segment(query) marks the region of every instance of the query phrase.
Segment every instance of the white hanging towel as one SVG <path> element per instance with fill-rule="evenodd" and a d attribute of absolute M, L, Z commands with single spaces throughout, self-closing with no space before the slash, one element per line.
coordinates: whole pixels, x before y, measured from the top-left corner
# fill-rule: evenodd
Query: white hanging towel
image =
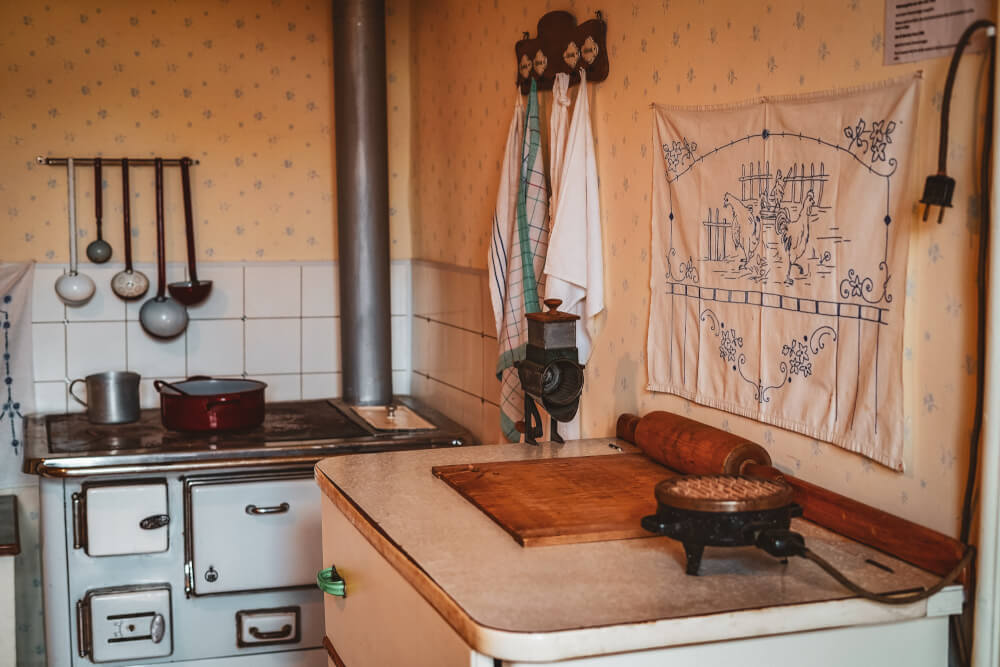
<path fill-rule="evenodd" d="M 506 438 L 512 442 L 521 439 L 514 423 L 523 418 L 524 400 L 514 363 L 524 359 L 527 336 L 525 313 L 540 312 L 540 293 L 544 292 L 543 268 L 548 244 L 548 190 L 540 147 L 540 129 L 536 83 L 532 78 L 526 113 L 522 109 L 519 99 L 508 136 L 495 215 L 490 253 L 491 275 L 491 295 L 497 327 L 499 346 L 497 377 L 501 380 L 500 415 L 501 428 Z"/>
<path fill-rule="evenodd" d="M 557 209 L 557 201 L 566 147 L 570 100 L 568 93 L 570 77 L 568 73 L 557 73 L 554 79 L 552 91 L 553 95 L 553 103 L 550 118 L 550 130 L 549 134 L 550 144 L 550 179 L 551 193 L 549 210 L 550 216 L 554 216 Z"/>
<path fill-rule="evenodd" d="M 510 251 L 514 240 L 514 231 L 516 227 L 516 203 L 520 178 L 521 156 L 524 116 L 524 110 L 520 94 L 518 91 L 514 114 L 509 129 L 503 159 L 499 186 L 493 221 L 489 260 L 490 270 L 490 292 L 498 340 L 502 339 L 507 289 L 507 281 Z"/>
<path fill-rule="evenodd" d="M 581 319 L 577 328 L 577 344 L 581 363 L 586 363 L 590 356 L 593 319 L 604 309 L 603 278 L 604 272 L 598 179 L 585 71 L 580 70 L 581 82 L 572 117 L 558 181 L 559 185 L 546 265 L 546 298 L 562 299 L 560 310 L 580 315 Z"/>

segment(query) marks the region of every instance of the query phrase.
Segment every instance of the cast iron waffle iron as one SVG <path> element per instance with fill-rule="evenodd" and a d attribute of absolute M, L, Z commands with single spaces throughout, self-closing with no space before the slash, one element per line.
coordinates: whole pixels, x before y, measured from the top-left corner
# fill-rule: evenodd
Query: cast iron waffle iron
<path fill-rule="evenodd" d="M 655 495 L 658 503 L 657 514 L 642 518 L 642 526 L 647 530 L 682 542 L 686 556 L 686 572 L 690 575 L 698 575 L 705 546 L 756 546 L 758 535 L 767 530 L 787 530 L 793 517 L 802 516 L 802 507 L 790 501 L 794 490 L 785 482 L 732 474 L 694 475 L 671 478 L 658 483 L 655 488 Z"/>

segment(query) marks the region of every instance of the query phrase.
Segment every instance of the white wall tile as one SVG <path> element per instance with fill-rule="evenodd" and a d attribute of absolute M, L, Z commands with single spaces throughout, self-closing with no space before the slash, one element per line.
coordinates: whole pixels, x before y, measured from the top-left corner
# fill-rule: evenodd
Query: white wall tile
<path fill-rule="evenodd" d="M 41 322 L 63 321 L 66 317 L 64 305 L 55 292 L 55 282 L 66 270 L 65 266 L 50 264 L 36 264 L 35 269 L 32 288 L 32 322 Z"/>
<path fill-rule="evenodd" d="M 340 371 L 340 318 L 323 317 L 321 318 L 306 318 L 302 320 L 302 369 L 303 373 L 316 372 L 332 373 Z"/>
<path fill-rule="evenodd" d="M 154 386 L 155 380 L 163 380 L 167 382 L 177 382 L 182 381 L 186 378 L 180 375 L 176 377 L 167 377 L 143 378 L 140 382 L 139 389 L 140 407 L 145 409 L 160 408 L 160 397 Z"/>
<path fill-rule="evenodd" d="M 411 346 L 409 342 L 411 338 L 411 332 L 412 320 L 409 316 L 396 315 L 391 316 L 391 335 L 392 339 L 391 358 L 391 366 L 393 370 L 408 370 L 411 366 Z"/>
<path fill-rule="evenodd" d="M 482 272 L 457 267 L 453 268 L 416 261 L 413 265 L 412 289 L 414 314 L 423 315 L 435 320 L 478 332 L 483 330 Z"/>
<path fill-rule="evenodd" d="M 78 306 L 69 306 L 66 310 L 68 321 L 116 321 L 125 319 L 126 302 L 115 295 L 111 288 L 111 280 L 114 275 L 123 269 L 124 265 L 106 265 L 81 264 L 79 271 L 88 276 L 95 282 L 96 288 L 93 297 L 85 304 Z"/>
<path fill-rule="evenodd" d="M 482 444 L 490 444 L 507 443 L 506 439 L 503 435 L 500 425 L 500 409 L 498 405 L 487 400 L 482 403 Z"/>
<path fill-rule="evenodd" d="M 408 315 L 411 310 L 411 291 L 412 263 L 408 260 L 397 260 L 392 262 L 390 271 L 391 305 L 390 311 L 392 315 Z"/>
<path fill-rule="evenodd" d="M 236 264 L 215 264 L 203 263 L 197 267 L 199 280 L 212 281 L 211 293 L 203 303 L 188 307 L 189 315 L 192 319 L 223 318 L 239 318 L 243 316 L 244 282 L 244 266 Z"/>
<path fill-rule="evenodd" d="M 458 329 L 460 345 L 458 352 L 460 354 L 461 372 L 459 386 L 466 391 L 477 396 L 482 396 L 484 384 L 482 358 L 483 358 L 482 345 L 483 337 L 479 334 Z"/>
<path fill-rule="evenodd" d="M 433 378 L 479 396 L 483 390 L 483 382 L 482 335 L 431 320 L 426 328 L 426 338 L 419 341 L 421 352 L 425 357 L 421 360 L 423 367 L 417 369 L 425 372 Z"/>
<path fill-rule="evenodd" d="M 244 369 L 244 354 L 243 335 L 244 323 L 240 320 L 208 320 L 202 321 L 194 320 L 189 323 L 187 331 L 187 375 L 240 375 Z"/>
<path fill-rule="evenodd" d="M 473 396 L 433 379 L 419 379 L 418 375 L 414 373 L 414 395 L 466 428 L 475 436 L 478 442 L 482 440 L 483 426 L 482 400 L 478 397 Z"/>
<path fill-rule="evenodd" d="M 67 324 L 67 371 L 70 379 L 82 378 L 89 374 L 107 371 L 122 370 L 126 369 L 125 338 L 126 333 L 124 320 L 116 322 L 71 322 Z"/>
<path fill-rule="evenodd" d="M 302 314 L 306 317 L 315 316 L 322 317 L 339 315 L 339 279 L 336 263 L 328 264 L 302 265 Z"/>
<path fill-rule="evenodd" d="M 496 337 L 496 325 L 491 298 L 490 283 L 491 278 L 489 274 L 485 273 L 480 276 L 480 286 L 481 318 L 481 331 L 489 336 Z"/>
<path fill-rule="evenodd" d="M 37 323 L 32 325 L 32 336 L 34 380 L 38 381 L 59 380 L 64 381 L 66 377 L 66 352 L 65 323 Z"/>
<path fill-rule="evenodd" d="M 257 373 L 300 373 L 300 319 L 261 319 L 246 321 L 246 372 L 251 375 Z"/>
<path fill-rule="evenodd" d="M 431 316 L 432 304 L 437 300 L 435 296 L 437 292 L 435 282 L 437 275 L 435 266 L 420 262 L 414 262 L 411 271 L 411 284 L 412 306 L 414 315 Z"/>
<path fill-rule="evenodd" d="M 392 377 L 393 395 L 410 395 L 412 390 L 411 385 L 411 379 L 412 373 L 408 370 L 394 370 L 392 373 Z"/>
<path fill-rule="evenodd" d="M 128 370 L 138 373 L 144 378 L 183 377 L 186 373 L 186 332 L 170 340 L 155 338 L 146 333 L 139 322 L 127 322 L 126 333 L 128 346 L 127 355 Z"/>
<path fill-rule="evenodd" d="M 265 390 L 265 400 L 270 402 L 277 401 L 301 400 L 301 375 L 297 374 L 270 375 L 259 378 L 268 385 Z"/>
<path fill-rule="evenodd" d="M 482 380 L 483 380 L 481 396 L 487 400 L 495 403 L 499 403 L 501 382 L 496 378 L 496 368 L 498 356 L 498 344 L 495 338 L 482 337 Z"/>
<path fill-rule="evenodd" d="M 334 398 L 340 397 L 342 393 L 341 384 L 341 373 L 317 373 L 315 374 L 306 374 L 302 375 L 302 399 L 309 399 Z"/>
<path fill-rule="evenodd" d="M 62 381 L 58 382 L 34 382 L 35 413 L 48 413 L 65 413 L 67 408 L 67 390 L 65 382 Z"/>
<path fill-rule="evenodd" d="M 244 310 L 247 317 L 261 318 L 270 317 L 299 317 L 302 311 L 301 294 L 301 267 L 297 265 L 248 265 L 245 270 Z"/>
<path fill-rule="evenodd" d="M 134 264 L 134 269 L 140 271 L 146 275 L 150 282 L 150 287 L 146 294 L 142 297 L 125 302 L 125 319 L 132 321 L 138 321 L 141 308 L 144 303 L 156 295 L 158 282 L 156 265 L 151 263 Z M 186 280 L 186 264 L 178 262 L 168 262 L 165 268 L 167 285 L 174 282 L 180 282 Z M 165 293 L 169 295 L 169 293 L 165 284 Z"/>
<path fill-rule="evenodd" d="M 411 366 L 413 370 L 428 373 L 431 365 L 431 346 L 430 331 L 431 323 L 424 318 L 414 316 L 411 322 Z"/>

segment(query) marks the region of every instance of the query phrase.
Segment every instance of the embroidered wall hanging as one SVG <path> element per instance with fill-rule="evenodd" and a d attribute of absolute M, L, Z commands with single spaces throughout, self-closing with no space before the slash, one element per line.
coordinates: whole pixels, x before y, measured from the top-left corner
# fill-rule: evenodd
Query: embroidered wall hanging
<path fill-rule="evenodd" d="M 726 107 L 679 108 L 654 105 L 651 306 L 647 345 L 649 390 L 667 392 L 839 445 L 901 471 L 903 430 L 902 345 L 908 230 L 895 213 L 906 208 L 909 162 L 913 152 L 919 80 L 911 77 L 851 91 L 786 98 L 768 98 Z"/>

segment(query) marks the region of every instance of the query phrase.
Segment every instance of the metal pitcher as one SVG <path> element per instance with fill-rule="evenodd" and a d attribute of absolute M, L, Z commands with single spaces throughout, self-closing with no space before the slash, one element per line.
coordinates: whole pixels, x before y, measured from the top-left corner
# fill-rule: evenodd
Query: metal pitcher
<path fill-rule="evenodd" d="M 134 372 L 122 371 L 110 371 L 89 375 L 84 379 L 75 379 L 70 383 L 69 392 L 73 399 L 87 408 L 87 415 L 90 422 L 100 424 L 117 424 L 138 421 L 140 414 L 139 391 L 140 375 Z M 73 392 L 73 386 L 81 382 L 85 382 L 87 400 L 83 400 Z"/>

